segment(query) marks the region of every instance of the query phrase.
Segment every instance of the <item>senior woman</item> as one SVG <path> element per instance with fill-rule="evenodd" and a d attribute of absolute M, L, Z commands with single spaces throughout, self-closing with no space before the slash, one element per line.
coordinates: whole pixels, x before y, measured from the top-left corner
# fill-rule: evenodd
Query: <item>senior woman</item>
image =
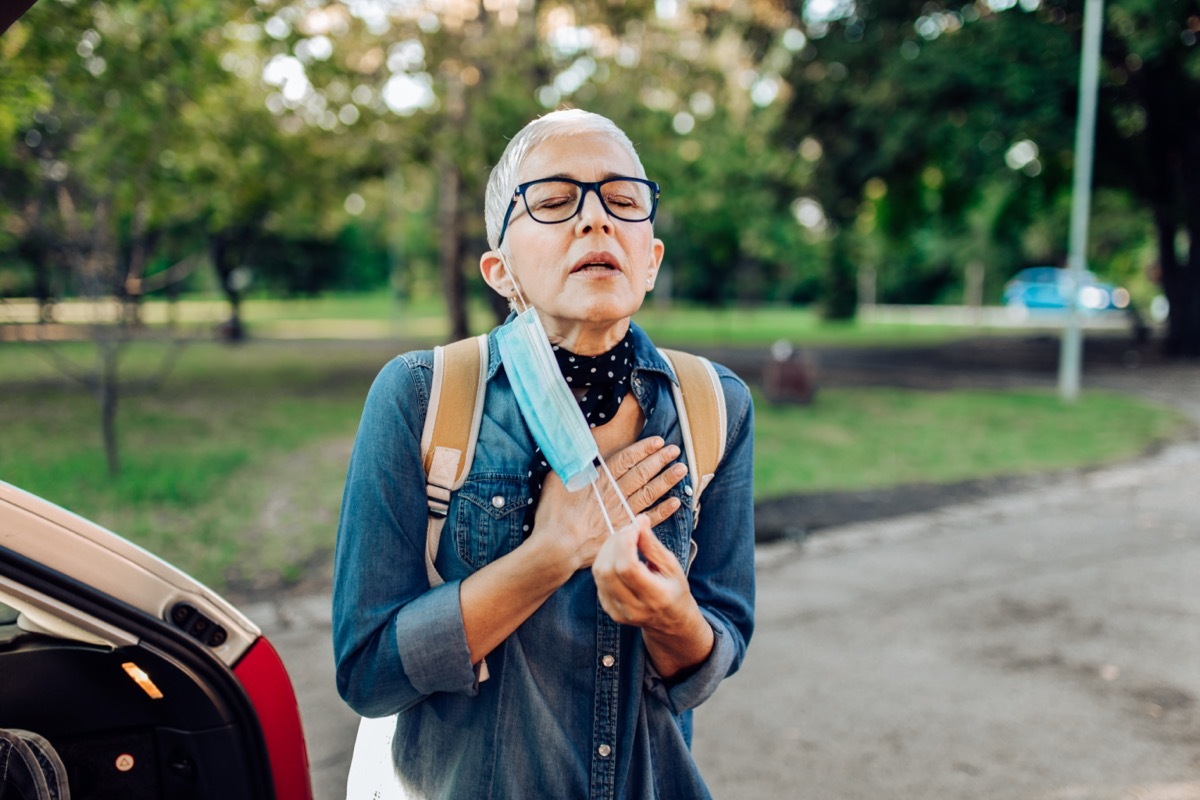
<path fill-rule="evenodd" d="M 724 367 L 716 367 L 726 406 L 726 448 L 694 519 L 671 367 L 631 318 L 653 286 L 665 251 L 652 226 L 658 195 L 628 137 L 606 117 L 571 109 L 532 121 L 512 139 L 488 180 L 486 214 L 490 249 L 479 262 L 486 283 L 520 307 L 534 307 L 601 452 L 637 519 L 612 533 L 595 494 L 569 491 L 547 465 L 523 418 L 492 331 L 480 430 L 470 473 L 452 498 L 435 564 L 445 583 L 432 588 L 425 569 L 426 491 L 420 448 L 434 359 L 429 351 L 404 354 L 385 366 L 369 392 L 350 464 L 338 530 L 333 603 L 337 688 L 348 704 L 365 717 L 397 716 L 392 758 L 404 796 L 416 798 L 693 798 L 710 796 L 690 754 L 691 712 L 740 666 L 753 628 L 752 405 L 745 384 Z"/>

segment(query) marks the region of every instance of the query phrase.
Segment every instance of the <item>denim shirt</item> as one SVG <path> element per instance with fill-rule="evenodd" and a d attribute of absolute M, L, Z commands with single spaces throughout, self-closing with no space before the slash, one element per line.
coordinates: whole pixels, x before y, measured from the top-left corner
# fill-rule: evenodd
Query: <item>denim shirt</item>
<path fill-rule="evenodd" d="M 660 540 L 685 564 L 693 537 L 698 548 L 688 574 L 691 592 L 714 631 L 714 647 L 705 662 L 669 683 L 654 671 L 637 627 L 617 625 L 601 610 L 591 570 L 579 570 L 486 659 L 490 678 L 480 681 L 469 657 L 459 598 L 460 582 L 474 571 L 519 547 L 526 536 L 526 511 L 532 500 L 527 478 L 534 448 L 501 364 L 493 330 L 490 336 L 486 396 L 474 461 L 463 487 L 453 495 L 435 563 L 446 583 L 430 589 L 424 562 L 427 509 L 420 445 L 432 377 L 431 351 L 402 354 L 383 368 L 368 394 L 348 472 L 337 537 L 333 599 L 333 636 L 339 693 L 357 713 L 371 718 L 398 713 L 393 755 L 399 773 L 412 798 L 701 798 L 710 796 L 690 752 L 691 714 L 742 661 L 753 627 L 754 583 L 752 473 L 753 410 L 747 386 L 725 367 L 717 367 L 727 402 L 727 452 L 702 498 L 694 532 L 689 477 L 672 489 L 682 508 L 654 529 Z M 630 387 L 646 419 L 642 437 L 658 436 L 683 448 L 671 387 L 675 375 L 642 330 L 634 326 L 635 364 Z"/>

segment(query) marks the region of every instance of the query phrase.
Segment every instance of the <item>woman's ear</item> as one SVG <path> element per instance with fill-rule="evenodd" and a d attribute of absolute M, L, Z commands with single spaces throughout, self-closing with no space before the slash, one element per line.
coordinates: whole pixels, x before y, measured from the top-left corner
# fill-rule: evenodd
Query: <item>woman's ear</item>
<path fill-rule="evenodd" d="M 511 299 L 515 292 L 515 283 L 505 258 L 498 250 L 489 250 L 482 255 L 480 261 L 480 269 L 485 282 L 495 291 L 502 296 Z"/>
<path fill-rule="evenodd" d="M 665 253 L 665 246 L 662 240 L 656 238 L 652 240 L 650 262 L 648 266 L 647 279 L 647 283 L 646 287 L 647 291 L 653 288 Z"/>

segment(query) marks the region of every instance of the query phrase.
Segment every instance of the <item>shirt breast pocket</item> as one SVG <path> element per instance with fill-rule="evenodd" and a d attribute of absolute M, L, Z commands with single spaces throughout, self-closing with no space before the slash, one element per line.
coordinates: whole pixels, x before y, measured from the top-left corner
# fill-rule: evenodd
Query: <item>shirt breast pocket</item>
<path fill-rule="evenodd" d="M 525 511 L 530 502 L 526 479 L 518 476 L 490 474 L 469 478 L 454 496 L 449 517 L 453 522 L 453 538 L 458 557 L 472 570 L 477 570 L 515 549 L 522 542 Z"/>
<path fill-rule="evenodd" d="M 681 504 L 679 509 L 667 519 L 655 527 L 654 532 L 659 539 L 676 557 L 685 569 L 689 563 L 693 526 L 692 498 L 678 485 L 669 491 L 667 496 L 677 498 Z"/>

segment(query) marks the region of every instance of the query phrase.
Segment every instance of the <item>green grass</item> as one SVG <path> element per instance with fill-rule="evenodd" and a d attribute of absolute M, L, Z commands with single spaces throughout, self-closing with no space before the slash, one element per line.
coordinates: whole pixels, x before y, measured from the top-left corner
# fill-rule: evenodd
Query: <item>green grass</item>
<path fill-rule="evenodd" d="M 384 344 L 365 346 L 332 342 L 298 345 L 267 342 L 233 348 L 210 343 L 190 345 L 159 391 L 123 396 L 119 411 L 122 470 L 115 480 L 107 476 L 94 395 L 83 386 L 62 377 L 31 345 L 0 345 L 0 415 L 6 422 L 0 436 L 0 478 L 47 498 L 119 532 L 217 587 L 254 582 L 262 572 L 288 576 L 331 550 L 348 450 L 371 379 L 395 349 Z M 123 376 L 136 380 L 152 375 L 166 347 L 141 343 L 126 348 Z M 82 365 L 90 361 L 86 344 L 57 348 Z"/>
<path fill-rule="evenodd" d="M 981 329 L 944 326 L 864 323 L 860 321 L 825 321 L 812 309 L 788 306 L 764 306 L 717 309 L 680 305 L 664 309 L 648 305 L 637 313 L 635 319 L 657 343 L 682 345 L 768 345 L 780 339 L 807 345 L 861 345 L 935 343 L 980 334 Z"/>
<path fill-rule="evenodd" d="M 875 388 L 821 390 L 810 407 L 774 406 L 759 398 L 756 404 L 756 494 L 759 498 L 780 496 L 795 492 L 875 488 L 922 482 L 943 483 L 979 477 L 1020 474 L 1101 464 L 1132 457 L 1179 432 L 1184 423 L 1179 413 L 1127 395 L 1098 391 L 1087 392 L 1074 404 L 1065 403 L 1051 392 L 1021 391 L 969 391 L 935 392 Z"/>
<path fill-rule="evenodd" d="M 115 480 L 106 475 L 95 399 L 91 391 L 61 375 L 41 345 L 0 343 L 0 477 L 105 525 L 220 589 L 286 582 L 329 562 L 349 449 L 372 377 L 398 348 L 387 342 L 257 342 L 231 347 L 208 342 L 189 344 L 158 391 L 124 395 L 119 412 L 122 471 Z M 756 489 L 760 497 L 819 490 L 863 488 L 1065 468 L 1130 457 L 1175 434 L 1183 422 L 1177 413 L 1123 395 L 1089 392 L 1075 405 L 1065 405 L 1049 392 L 920 392 L 878 389 L 821 390 L 811 406 L 774 407 L 760 399 L 757 406 Z M 168 345 L 140 342 L 124 349 L 122 377 L 143 382 L 156 375 Z M 84 369 L 93 360 L 90 344 L 63 344 L 53 351 Z"/>

